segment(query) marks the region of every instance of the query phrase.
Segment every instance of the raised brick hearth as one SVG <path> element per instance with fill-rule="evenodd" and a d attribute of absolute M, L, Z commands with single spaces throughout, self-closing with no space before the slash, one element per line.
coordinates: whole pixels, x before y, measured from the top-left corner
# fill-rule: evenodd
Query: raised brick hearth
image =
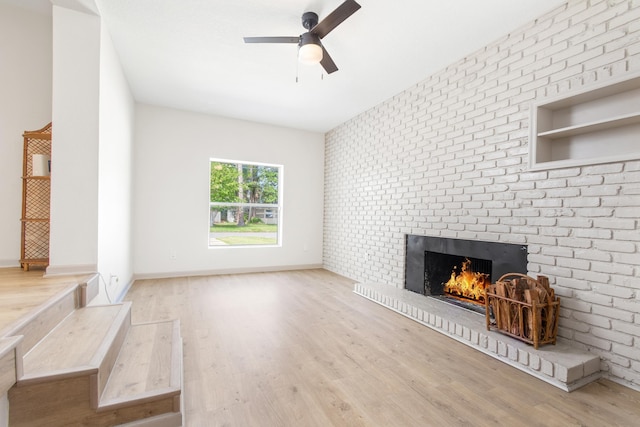
<path fill-rule="evenodd" d="M 600 378 L 600 358 L 593 354 L 569 346 L 561 342 L 555 345 L 546 345 L 536 350 L 531 346 L 497 332 L 486 330 L 485 316 L 452 305 L 433 298 L 426 297 L 403 289 L 398 289 L 388 285 L 356 284 L 354 289 L 355 293 L 371 300 L 482 352 L 566 391 L 572 391 L 595 380 Z"/>

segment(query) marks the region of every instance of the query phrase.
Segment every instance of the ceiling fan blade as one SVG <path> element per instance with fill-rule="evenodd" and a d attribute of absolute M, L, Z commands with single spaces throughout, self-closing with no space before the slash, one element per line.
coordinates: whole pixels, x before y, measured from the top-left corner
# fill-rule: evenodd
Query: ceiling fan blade
<path fill-rule="evenodd" d="M 354 0 L 347 0 L 339 6 L 309 31 L 321 38 L 326 36 L 330 32 L 359 9 L 362 7 Z"/>
<path fill-rule="evenodd" d="M 323 53 L 323 57 L 320 63 L 327 73 L 328 74 L 330 74 L 338 70 L 338 68 L 333 60 L 328 53 L 326 49 L 322 45 Z"/>
<path fill-rule="evenodd" d="M 244 37 L 244 42 L 247 43 L 288 43 L 297 44 L 301 41 L 299 36 L 278 36 L 276 37 Z"/>

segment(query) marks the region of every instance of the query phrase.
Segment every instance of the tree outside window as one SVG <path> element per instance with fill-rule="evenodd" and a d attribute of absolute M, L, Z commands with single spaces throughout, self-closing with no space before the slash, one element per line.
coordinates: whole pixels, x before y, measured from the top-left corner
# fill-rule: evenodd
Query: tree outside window
<path fill-rule="evenodd" d="M 279 245 L 279 227 L 281 215 L 280 194 L 280 181 L 282 166 L 211 159 L 210 164 L 210 199 L 209 246 Z"/>

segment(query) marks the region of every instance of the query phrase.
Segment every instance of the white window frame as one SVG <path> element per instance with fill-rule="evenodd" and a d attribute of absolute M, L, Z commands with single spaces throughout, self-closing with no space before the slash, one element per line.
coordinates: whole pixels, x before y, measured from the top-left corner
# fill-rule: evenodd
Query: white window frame
<path fill-rule="evenodd" d="M 210 238 L 210 217 L 207 218 L 207 225 L 208 235 L 207 240 L 209 249 L 257 248 L 267 248 L 282 247 L 283 227 L 283 201 L 284 165 L 259 162 L 224 159 L 211 157 L 209 160 L 209 181 L 211 176 L 211 164 L 214 162 L 223 163 L 272 167 L 278 169 L 278 203 L 274 204 L 264 204 L 244 202 L 245 203 L 235 202 L 210 202 L 211 186 L 210 181 L 208 188 L 209 212 L 212 206 L 247 207 L 267 208 L 276 209 L 278 213 L 277 218 L 277 244 L 234 245 L 213 245 L 209 244 Z"/>

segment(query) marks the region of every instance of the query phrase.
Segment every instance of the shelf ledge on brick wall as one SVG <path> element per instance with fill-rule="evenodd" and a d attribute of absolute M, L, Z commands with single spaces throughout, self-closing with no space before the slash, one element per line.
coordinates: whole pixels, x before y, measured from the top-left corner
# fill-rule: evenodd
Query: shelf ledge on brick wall
<path fill-rule="evenodd" d="M 554 345 L 543 346 L 536 350 L 531 346 L 498 332 L 487 331 L 484 316 L 435 299 L 402 289 L 398 289 L 389 285 L 371 284 L 355 284 L 355 293 L 403 315 L 497 359 L 566 391 L 573 391 L 601 377 L 599 357 L 561 342 Z"/>

